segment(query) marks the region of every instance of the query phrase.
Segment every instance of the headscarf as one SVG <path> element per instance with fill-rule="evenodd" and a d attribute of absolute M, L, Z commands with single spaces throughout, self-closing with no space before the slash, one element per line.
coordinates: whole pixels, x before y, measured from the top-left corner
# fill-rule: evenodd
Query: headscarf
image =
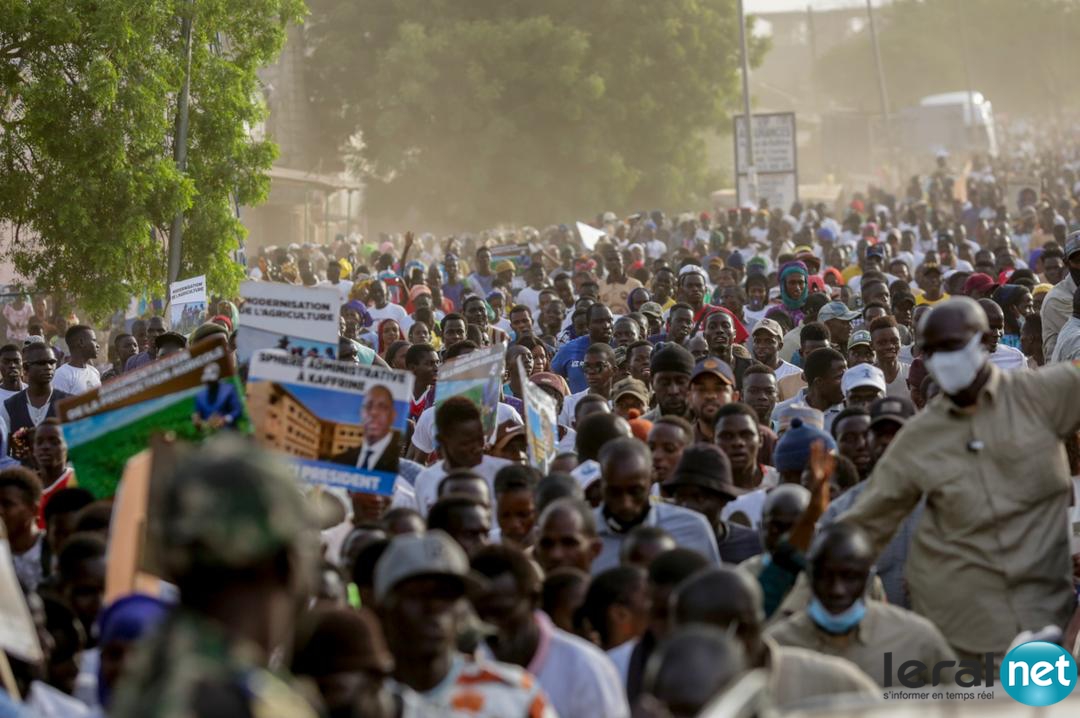
<path fill-rule="evenodd" d="M 363 303 L 355 299 L 353 299 L 345 304 L 345 307 L 356 311 L 361 317 L 360 328 L 369 328 L 373 325 L 374 320 Z"/>
<path fill-rule="evenodd" d="M 1053 285 L 1049 283 L 1040 283 L 1035 286 L 1032 291 L 1033 297 L 1041 294 L 1048 293 L 1053 287 Z"/>
<path fill-rule="evenodd" d="M 98 620 L 99 634 L 99 645 L 104 646 L 113 641 L 133 642 L 137 640 L 164 620 L 171 609 L 170 605 L 150 596 L 141 594 L 131 594 L 118 599 L 104 609 Z M 101 665 L 98 669 L 98 699 L 101 705 L 108 708 L 111 698 L 111 692 L 102 676 Z"/>
<path fill-rule="evenodd" d="M 698 324 L 698 327 L 703 330 L 710 316 L 718 312 L 722 312 L 728 315 L 732 320 L 734 328 L 734 336 L 732 340 L 732 344 L 742 344 L 750 337 L 749 332 L 741 320 L 731 311 L 727 308 L 722 306 L 708 304 L 703 307 L 703 311 Z"/>
<path fill-rule="evenodd" d="M 385 359 L 385 352 L 389 349 L 389 345 L 384 345 L 383 334 L 383 330 L 389 323 L 395 325 L 398 329 L 399 339 L 402 335 L 400 324 L 396 320 L 388 318 L 379 322 L 376 334 L 377 340 L 377 353 Z"/>
<path fill-rule="evenodd" d="M 415 311 L 415 301 L 417 297 L 425 294 L 430 297 L 432 293 L 429 287 L 425 285 L 419 284 L 412 287 L 409 291 L 408 300 L 405 307 L 407 314 L 412 315 Z"/>
<path fill-rule="evenodd" d="M 800 261 L 794 261 L 786 264 L 781 268 L 779 276 L 780 297 L 785 307 L 789 310 L 797 311 L 803 306 L 809 294 L 809 272 L 805 264 Z M 792 297 L 787 294 L 786 287 L 786 277 L 796 273 L 801 274 L 804 279 L 804 289 L 799 297 Z"/>
<path fill-rule="evenodd" d="M 843 286 L 845 283 L 842 273 L 835 267 L 827 267 L 822 273 L 823 281 L 825 276 L 832 276 L 837 286 Z"/>

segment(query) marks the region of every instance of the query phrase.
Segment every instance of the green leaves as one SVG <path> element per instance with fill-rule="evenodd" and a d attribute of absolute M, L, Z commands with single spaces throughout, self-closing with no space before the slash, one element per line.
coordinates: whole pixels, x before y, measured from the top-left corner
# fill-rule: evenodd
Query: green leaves
<path fill-rule="evenodd" d="M 232 202 L 253 203 L 265 197 L 269 185 L 265 175 L 276 153 L 271 143 L 252 140 L 246 129 L 263 116 L 255 70 L 273 60 L 284 41 L 284 26 L 303 17 L 302 0 L 94 0 L 26 0 L 18 3 L 0 3 L 0 218 L 17 226 L 19 241 L 1 249 L 33 287 L 56 293 L 98 319 L 127 304 L 131 295 L 164 293 L 166 236 L 173 216 L 183 209 L 186 220 L 181 276 L 208 275 L 212 292 L 232 293 L 243 273 L 229 257 L 245 234 L 232 209 Z M 177 96 L 183 80 L 180 12 L 195 12 L 188 172 L 181 175 L 174 166 L 172 142 Z"/>
<path fill-rule="evenodd" d="M 593 215 L 597 210 L 689 205 L 707 194 L 702 133 L 725 125 L 725 111 L 737 91 L 738 29 L 734 0 L 657 0 L 646 3 L 619 0 L 471 0 L 467 3 L 425 0 L 312 0 L 312 15 L 306 30 L 312 50 L 310 79 L 315 102 L 328 120 L 321 154 L 332 162 L 359 131 L 364 151 L 351 153 L 348 161 L 368 178 L 367 207 L 376 220 L 415 216 L 435 227 L 456 230 L 485 227 L 501 221 L 544 223 Z"/>

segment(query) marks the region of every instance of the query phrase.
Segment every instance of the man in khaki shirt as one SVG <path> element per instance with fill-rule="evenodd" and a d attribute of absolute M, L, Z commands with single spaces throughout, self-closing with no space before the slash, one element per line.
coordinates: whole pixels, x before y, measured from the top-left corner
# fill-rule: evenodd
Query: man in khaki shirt
<path fill-rule="evenodd" d="M 877 464 L 860 498 L 840 520 L 865 529 L 878 553 L 925 494 L 926 510 L 912 541 L 905 572 L 914 610 L 936 624 L 960 658 L 980 657 L 987 652 L 1004 654 L 1016 634 L 1050 625 L 1066 626 L 1075 604 L 1066 513 L 1070 488 L 1068 465 L 1061 438 L 1080 426 L 1080 367 L 1068 362 L 1034 372 L 1002 372 L 991 365 L 980 341 L 988 326 L 984 311 L 970 298 L 954 298 L 931 309 L 920 322 L 919 331 L 928 370 L 943 391 L 906 424 Z"/>
<path fill-rule="evenodd" d="M 798 648 L 784 647 L 764 635 L 764 600 L 759 583 L 743 571 L 726 566 L 699 572 L 679 585 L 671 597 L 672 618 L 676 627 L 699 622 L 726 630 L 734 626 L 736 638 L 742 643 L 749 667 L 766 669 L 768 676 L 768 693 L 776 709 L 792 709 L 801 703 L 824 697 L 856 696 L 864 701 L 874 701 L 881 695 L 880 688 L 849 661 Z"/>
<path fill-rule="evenodd" d="M 909 661 L 919 660 L 926 668 L 919 677 L 929 686 L 934 678 L 934 665 L 941 661 L 957 661 L 956 656 L 940 632 L 930 621 L 907 610 L 865 598 L 874 558 L 873 550 L 865 533 L 854 526 L 840 524 L 827 527 L 817 538 L 809 554 L 811 597 L 807 607 L 768 629 L 766 634 L 782 646 L 793 646 L 850 660 L 881 686 L 896 685 L 898 667 Z M 952 684 L 954 667 L 940 672 L 942 684 Z M 891 653 L 891 660 L 886 662 L 885 653 Z"/>
<path fill-rule="evenodd" d="M 616 248 L 612 247 L 607 250 L 604 260 L 607 271 L 606 283 L 600 288 L 599 295 L 600 301 L 608 307 L 614 314 L 623 315 L 629 311 L 627 300 L 630 292 L 634 289 L 642 287 L 641 281 L 626 275 L 622 256 Z"/>

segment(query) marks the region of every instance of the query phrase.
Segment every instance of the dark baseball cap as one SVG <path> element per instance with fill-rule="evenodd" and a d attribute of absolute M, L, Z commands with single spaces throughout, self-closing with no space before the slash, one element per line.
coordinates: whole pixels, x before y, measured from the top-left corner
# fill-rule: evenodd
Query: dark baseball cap
<path fill-rule="evenodd" d="M 650 363 L 650 373 L 655 377 L 659 372 L 668 371 L 682 373 L 688 375 L 693 374 L 694 368 L 693 355 L 686 349 L 680 345 L 672 342 L 667 342 L 657 351 L 653 353 Z"/>
<path fill-rule="evenodd" d="M 699 443 L 686 448 L 677 466 L 670 479 L 663 484 L 667 488 L 673 488 L 677 486 L 695 486 L 721 494 L 731 500 L 747 492 L 734 485 L 732 479 L 732 473 L 729 459 L 717 445 Z"/>
<path fill-rule="evenodd" d="M 902 426 L 917 412 L 912 401 L 904 397 L 898 397 L 886 396 L 873 402 L 870 408 L 871 426 L 887 422 L 893 422 Z"/>
<path fill-rule="evenodd" d="M 735 378 L 734 373 L 730 365 L 726 362 L 715 357 L 710 356 L 699 361 L 694 368 L 691 374 L 691 383 L 699 377 L 703 375 L 710 374 L 719 378 L 730 386 L 735 386 Z"/>

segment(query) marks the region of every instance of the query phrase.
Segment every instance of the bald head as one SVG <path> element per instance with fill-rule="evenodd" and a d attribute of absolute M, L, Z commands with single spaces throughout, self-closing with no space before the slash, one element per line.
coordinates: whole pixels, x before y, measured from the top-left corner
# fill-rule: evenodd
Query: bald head
<path fill-rule="evenodd" d="M 657 699 L 674 715 L 698 715 L 707 703 L 729 686 L 746 668 L 746 660 L 742 647 L 718 629 L 708 626 L 691 626 L 677 630 L 660 645 L 647 664 L 643 684 L 643 689 Z"/>
<path fill-rule="evenodd" d="M 763 507 L 763 515 L 777 510 L 789 513 L 801 514 L 808 507 L 811 496 L 810 491 L 798 484 L 782 484 L 767 494 Z"/>
<path fill-rule="evenodd" d="M 789 532 L 810 503 L 810 492 L 799 484 L 782 484 L 768 493 L 763 507 L 762 518 L 759 530 L 763 546 L 770 555 L 783 537 Z"/>
<path fill-rule="evenodd" d="M 834 615 L 842 615 L 865 595 L 875 556 L 872 544 L 862 529 L 845 523 L 838 523 L 823 529 L 817 537 L 808 554 L 812 592 L 826 611 Z M 833 627 L 832 632 L 839 632 Z"/>
<path fill-rule="evenodd" d="M 845 523 L 837 523 L 824 528 L 817 535 L 808 555 L 808 559 L 811 564 L 838 558 L 850 558 L 863 559 L 872 562 L 874 556 L 873 547 L 866 533 L 859 527 Z"/>

